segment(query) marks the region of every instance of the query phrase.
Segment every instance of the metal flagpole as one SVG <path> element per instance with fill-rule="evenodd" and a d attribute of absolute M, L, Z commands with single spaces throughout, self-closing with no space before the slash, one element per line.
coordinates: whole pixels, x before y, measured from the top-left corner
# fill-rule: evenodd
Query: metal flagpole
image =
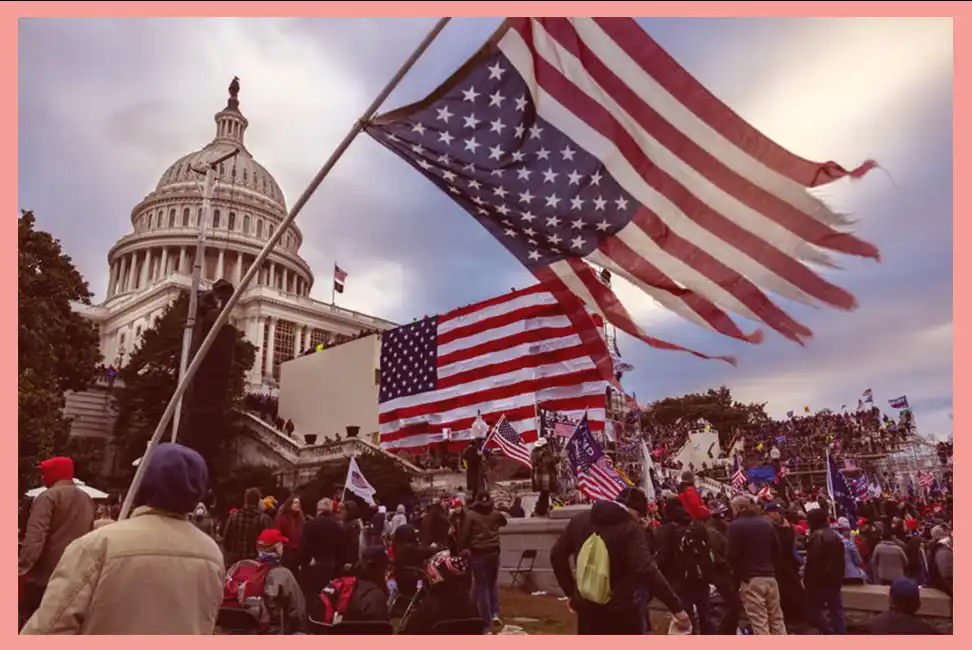
<path fill-rule="evenodd" d="M 205 173 L 202 214 L 198 226 L 197 244 L 194 258 L 188 309 L 181 353 L 179 376 L 180 383 L 185 378 L 196 320 L 198 307 L 198 299 L 201 281 L 205 252 L 206 231 L 210 222 L 210 217 L 216 181 L 216 170 L 219 164 L 235 156 L 240 152 L 238 147 L 231 152 L 209 163 L 204 172 L 194 169 L 195 173 Z M 176 403 L 172 424 L 171 442 L 176 442 L 181 419 L 183 400 L 181 396 Z"/>
<path fill-rule="evenodd" d="M 402 79 L 445 27 L 451 18 L 446 17 L 439 20 L 356 122 L 293 205 L 290 212 L 267 242 L 220 313 L 179 383 L 155 430 L 123 503 L 118 520 L 126 519 L 130 512 L 135 496 L 161 437 L 172 418 L 177 404 L 182 398 L 189 384 L 241 296 L 293 221 L 346 150 Z"/>
<path fill-rule="evenodd" d="M 336 297 L 336 275 L 337 267 L 335 264 L 334 270 L 332 274 L 332 300 L 331 304 L 334 305 Z"/>

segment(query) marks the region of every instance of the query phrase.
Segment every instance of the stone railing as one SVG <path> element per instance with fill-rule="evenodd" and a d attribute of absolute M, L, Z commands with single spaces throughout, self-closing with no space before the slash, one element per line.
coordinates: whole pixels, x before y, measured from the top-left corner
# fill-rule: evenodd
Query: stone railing
<path fill-rule="evenodd" d="M 414 476 L 427 476 L 431 470 L 423 470 L 412 463 L 383 449 L 369 441 L 359 437 L 348 437 L 336 442 L 317 442 L 309 444 L 296 440 L 250 412 L 237 409 L 236 412 L 245 430 L 275 452 L 286 462 L 296 466 L 321 464 L 325 462 L 349 457 L 356 454 L 371 453 L 385 456 L 402 466 L 405 470 Z"/>

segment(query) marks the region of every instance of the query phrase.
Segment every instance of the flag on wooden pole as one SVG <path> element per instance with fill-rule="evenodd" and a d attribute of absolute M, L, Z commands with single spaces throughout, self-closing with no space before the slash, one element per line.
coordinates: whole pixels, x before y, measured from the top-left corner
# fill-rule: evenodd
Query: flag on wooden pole
<path fill-rule="evenodd" d="M 844 177 L 859 177 L 876 166 L 872 161 L 850 171 L 833 162 L 813 162 L 796 156 L 759 132 L 701 86 L 630 18 L 516 18 L 507 20 L 494 36 L 446 82 L 421 101 L 374 118 L 365 131 L 448 194 L 549 288 L 570 316 L 592 308 L 618 328 L 656 348 L 689 352 L 697 356 L 734 361 L 730 356 L 714 357 L 649 336 L 634 320 L 595 267 L 622 276 L 660 304 L 696 324 L 729 337 L 758 343 L 762 332 L 744 332 L 729 316 L 730 312 L 768 326 L 793 341 L 804 343 L 812 333 L 769 298 L 770 292 L 790 301 L 850 310 L 857 306 L 855 297 L 813 270 L 810 265 L 833 267 L 832 253 L 879 259 L 879 249 L 847 232 L 851 219 L 832 210 L 807 190 Z"/>

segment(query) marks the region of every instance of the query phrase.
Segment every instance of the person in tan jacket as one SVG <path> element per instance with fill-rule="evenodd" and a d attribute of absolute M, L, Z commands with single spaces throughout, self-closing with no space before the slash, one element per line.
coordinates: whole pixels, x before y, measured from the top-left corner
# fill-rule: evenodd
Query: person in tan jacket
<path fill-rule="evenodd" d="M 23 597 L 21 603 L 21 622 L 30 617 L 40 604 L 51 576 L 63 553 L 70 543 L 92 530 L 94 520 L 95 506 L 91 498 L 74 484 L 74 462 L 66 456 L 44 460 L 38 467 L 46 489 L 37 496 L 31 508 L 19 557 L 18 573 L 23 585 Z"/>
<path fill-rule="evenodd" d="M 93 531 L 70 543 L 55 568 L 40 606 L 21 631 L 21 635 L 54 634 L 108 635 L 113 634 L 170 635 L 213 634 L 223 595 L 224 560 L 217 543 L 188 520 L 188 516 L 206 493 L 209 481 L 205 460 L 195 451 L 174 443 L 160 444 L 150 461 L 135 501 L 138 505 L 129 518 Z"/>

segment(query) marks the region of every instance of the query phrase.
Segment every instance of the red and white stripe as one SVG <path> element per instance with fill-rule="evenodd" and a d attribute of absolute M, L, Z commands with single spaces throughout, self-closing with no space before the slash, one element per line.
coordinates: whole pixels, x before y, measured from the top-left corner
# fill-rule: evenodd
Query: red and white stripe
<path fill-rule="evenodd" d="M 501 427 L 507 422 L 505 416 L 501 416 L 500 420 L 488 435 L 483 447 L 490 447 L 492 442 L 505 457 L 524 466 L 528 469 L 532 469 L 531 454 L 531 450 L 522 443 L 522 436 L 520 442 L 514 442 L 506 438 L 502 433 Z"/>
<path fill-rule="evenodd" d="M 793 301 L 850 310 L 857 306 L 855 296 L 825 280 L 806 265 L 835 266 L 828 252 L 879 259 L 878 248 L 845 232 L 850 223 L 807 190 L 847 176 L 859 177 L 875 166 L 872 161 L 851 172 L 832 162 L 820 163 L 801 159 L 767 138 L 707 91 L 652 40 L 634 20 L 625 18 L 510 18 L 497 46 L 528 84 L 539 115 L 600 160 L 619 184 L 642 204 L 633 222 L 602 243 L 585 261 L 624 277 L 664 306 L 699 325 L 728 336 L 758 343 L 761 332 L 745 333 L 728 316 L 730 312 L 766 325 L 794 341 L 803 342 L 813 334 L 770 300 L 768 292 Z M 660 349 L 684 349 L 648 337 L 634 324 L 609 287 L 595 290 L 579 268 L 587 265 L 576 260 L 559 262 L 537 274 L 560 297 L 569 290 L 618 327 Z"/>
<path fill-rule="evenodd" d="M 623 481 L 617 473 L 607 466 L 603 459 L 592 465 L 584 472 L 578 471 L 577 476 L 577 487 L 585 497 L 593 501 L 604 500 L 612 500 L 621 492 L 624 487 Z"/>
<path fill-rule="evenodd" d="M 557 412 L 579 421 L 586 411 L 592 430 L 603 430 L 605 417 L 605 396 L 610 368 L 600 369 L 591 357 L 611 359 L 603 335 L 603 320 L 584 311 L 569 318 L 554 296 L 540 284 L 439 315 L 437 331 L 438 379 L 437 389 L 380 403 L 379 424 L 381 447 L 395 451 L 421 452 L 425 446 L 445 440 L 444 429 L 459 433 L 469 429 L 480 412 L 485 420 L 494 422 L 504 415 L 526 444 L 537 441 L 537 407 Z M 459 441 L 454 448 L 464 447 L 468 441 Z M 574 321 L 584 330 L 579 333 Z"/>

